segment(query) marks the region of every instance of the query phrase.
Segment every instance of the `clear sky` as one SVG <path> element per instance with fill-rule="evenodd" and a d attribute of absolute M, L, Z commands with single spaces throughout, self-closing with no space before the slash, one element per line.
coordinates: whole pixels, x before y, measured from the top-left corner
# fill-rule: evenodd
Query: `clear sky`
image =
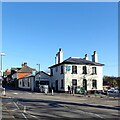
<path fill-rule="evenodd" d="M 40 2 L 36 3 L 30 2 L 24 3 L 26 2 L 20 3 L 3 3 L 2 8 L 2 50 L 6 55 L 3 60 L 4 70 L 8 68 L 15 67 L 21 67 L 22 62 L 27 62 L 29 66 L 38 69 L 37 63 L 41 63 L 41 70 L 46 70 L 47 68 L 55 63 L 55 56 L 59 48 L 63 49 L 64 56 L 64 60 L 70 56 L 74 56 L 83 58 L 85 54 L 89 54 L 88 55 L 90 61 L 94 50 L 96 50 L 98 54 L 98 62 L 105 64 L 103 71 L 103 75 L 118 76 L 118 3 L 110 2 L 105 3 L 95 2 L 91 3 L 87 2 L 83 3 L 84 2 L 73 3 L 75 2 L 67 3 L 63 2 L 59 3 L 53 3 L 45 2 L 47 3 Z"/>

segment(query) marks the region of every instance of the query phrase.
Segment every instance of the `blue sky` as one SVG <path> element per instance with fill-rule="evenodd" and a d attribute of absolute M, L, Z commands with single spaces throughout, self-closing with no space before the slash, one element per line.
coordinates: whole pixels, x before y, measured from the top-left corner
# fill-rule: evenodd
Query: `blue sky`
<path fill-rule="evenodd" d="M 98 58 L 99 62 L 105 64 L 103 71 L 103 75 L 118 76 L 118 4 L 116 3 L 95 2 L 91 3 L 87 2 L 72 3 L 74 2 L 68 3 L 63 2 L 59 3 L 53 3 L 45 2 L 47 3 L 40 2 L 36 3 L 30 2 L 24 3 L 26 2 L 20 3 L 3 3 L 2 8 L 2 50 L 7 54 L 4 58 L 4 70 L 8 68 L 15 67 L 21 67 L 22 62 L 28 62 L 28 66 L 38 69 L 37 63 L 41 63 L 41 70 L 46 70 L 47 68 L 55 63 L 55 56 L 59 48 L 63 48 L 64 58 L 65 59 L 71 56 L 75 56 L 83 58 L 86 53 L 88 54 L 89 60 L 91 60 L 91 56 L 94 50 L 96 50 L 98 54 Z"/>

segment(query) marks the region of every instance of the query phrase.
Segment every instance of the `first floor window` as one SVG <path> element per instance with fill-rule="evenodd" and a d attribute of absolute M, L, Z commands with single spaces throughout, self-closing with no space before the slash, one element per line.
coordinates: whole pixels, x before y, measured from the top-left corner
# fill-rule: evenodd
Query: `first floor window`
<path fill-rule="evenodd" d="M 61 83 L 61 89 L 65 88 L 64 87 L 64 83 L 62 78 Z"/>
<path fill-rule="evenodd" d="M 77 74 L 77 66 L 72 66 L 72 74 Z"/>
<path fill-rule="evenodd" d="M 96 67 L 92 67 L 92 74 L 97 74 L 97 72 Z"/>
<path fill-rule="evenodd" d="M 97 88 L 97 80 L 92 80 L 92 88 L 98 89 Z"/>
<path fill-rule="evenodd" d="M 63 67 L 63 66 L 61 66 L 61 74 L 63 74 L 63 70 L 64 72 Z"/>
<path fill-rule="evenodd" d="M 53 69 L 50 69 L 51 75 L 52 77 L 53 75 Z"/>
<path fill-rule="evenodd" d="M 83 66 L 83 74 L 87 74 L 87 67 L 85 66 Z"/>

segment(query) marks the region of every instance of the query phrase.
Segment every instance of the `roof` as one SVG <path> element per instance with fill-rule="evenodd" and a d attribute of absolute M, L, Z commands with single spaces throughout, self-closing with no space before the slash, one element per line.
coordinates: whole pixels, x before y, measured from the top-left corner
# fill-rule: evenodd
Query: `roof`
<path fill-rule="evenodd" d="M 87 65 L 91 65 L 100 66 L 104 66 L 104 64 L 94 62 L 80 58 L 74 57 L 76 58 L 70 57 L 69 58 L 65 60 L 61 63 L 57 64 L 54 65 L 49 67 L 50 68 L 61 65 L 62 64 L 74 64 Z"/>
<path fill-rule="evenodd" d="M 49 74 L 43 71 L 40 71 L 36 73 L 36 75 L 40 73 L 43 73 L 49 76 L 51 76 Z"/>
<path fill-rule="evenodd" d="M 11 68 L 11 70 L 17 71 L 21 69 L 22 68 Z"/>
<path fill-rule="evenodd" d="M 11 74 L 11 72 L 3 72 L 4 76 L 7 76 Z"/>
<path fill-rule="evenodd" d="M 36 71 L 36 69 L 31 68 L 28 66 L 24 66 L 19 70 L 16 72 L 21 73 L 32 73 L 32 71 Z"/>

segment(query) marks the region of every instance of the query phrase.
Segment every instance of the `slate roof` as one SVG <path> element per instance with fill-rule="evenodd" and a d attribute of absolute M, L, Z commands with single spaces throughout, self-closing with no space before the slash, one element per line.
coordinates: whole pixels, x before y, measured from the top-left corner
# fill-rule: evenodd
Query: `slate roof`
<path fill-rule="evenodd" d="M 74 64 L 87 65 L 91 65 L 100 66 L 104 66 L 104 64 L 94 62 L 80 58 L 76 58 L 70 57 L 69 58 L 65 60 L 61 63 L 57 64 L 54 65 L 49 67 L 50 68 L 61 65 L 62 64 Z"/>
<path fill-rule="evenodd" d="M 28 66 L 24 66 L 19 70 L 16 72 L 21 73 L 32 73 L 32 71 L 36 71 L 36 69 L 31 68 Z"/>

